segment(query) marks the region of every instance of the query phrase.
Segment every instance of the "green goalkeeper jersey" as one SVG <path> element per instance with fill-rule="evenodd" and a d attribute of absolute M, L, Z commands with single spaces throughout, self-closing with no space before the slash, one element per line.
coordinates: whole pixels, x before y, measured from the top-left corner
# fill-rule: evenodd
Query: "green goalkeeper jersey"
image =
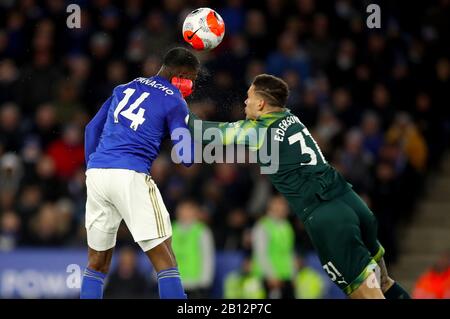
<path fill-rule="evenodd" d="M 335 169 L 327 163 L 319 147 L 307 129 L 298 118 L 287 109 L 283 111 L 264 114 L 255 120 L 242 120 L 235 122 L 222 122 L 202 121 L 190 111 L 188 126 L 195 140 L 207 144 L 212 142 L 224 145 L 234 144 L 245 145 L 252 151 L 256 152 L 258 163 L 262 168 L 277 167 L 269 175 L 270 180 L 278 191 L 285 196 L 296 214 L 303 220 L 323 201 L 327 201 L 335 198 L 348 191 L 351 187 Z M 214 134 L 215 138 L 211 137 L 211 130 L 219 130 L 220 134 Z"/>

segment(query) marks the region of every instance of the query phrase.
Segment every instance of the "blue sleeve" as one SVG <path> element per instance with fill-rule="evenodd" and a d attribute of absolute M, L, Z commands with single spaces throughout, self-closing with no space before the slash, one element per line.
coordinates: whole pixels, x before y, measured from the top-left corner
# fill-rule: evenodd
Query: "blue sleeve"
<path fill-rule="evenodd" d="M 112 100 L 112 95 L 103 105 L 91 121 L 86 125 L 85 130 L 85 160 L 87 165 L 90 156 L 96 149 L 99 143 L 100 137 L 104 127 L 107 117 L 110 104 Z"/>
<path fill-rule="evenodd" d="M 167 123 L 169 130 L 171 139 L 175 149 L 178 159 L 181 163 L 187 167 L 191 166 L 194 162 L 194 157 L 195 145 L 188 127 L 187 122 L 189 112 L 187 105 L 185 101 L 180 98 L 173 106 L 168 108 L 168 112 L 166 116 Z"/>

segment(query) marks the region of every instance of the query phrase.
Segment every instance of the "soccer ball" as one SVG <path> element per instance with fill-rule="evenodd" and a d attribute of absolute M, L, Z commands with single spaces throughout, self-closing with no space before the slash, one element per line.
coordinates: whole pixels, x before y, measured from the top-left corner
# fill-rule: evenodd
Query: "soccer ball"
<path fill-rule="evenodd" d="M 198 8 L 190 13 L 185 19 L 183 25 L 183 36 L 184 40 L 197 50 L 211 50 L 218 46 L 221 42 L 225 33 L 225 25 L 222 18 L 215 10 L 208 8 Z"/>

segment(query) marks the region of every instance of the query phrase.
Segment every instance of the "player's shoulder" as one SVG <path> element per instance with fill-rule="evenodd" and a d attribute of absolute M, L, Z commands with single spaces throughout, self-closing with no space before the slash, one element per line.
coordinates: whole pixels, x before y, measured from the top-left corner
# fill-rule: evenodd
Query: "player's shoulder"
<path fill-rule="evenodd" d="M 138 77 L 126 83 L 118 85 L 114 89 L 115 94 L 121 93 L 127 89 L 131 89 L 138 94 L 147 93 L 151 96 L 153 100 L 157 100 L 159 104 L 164 105 L 169 109 L 171 109 L 176 106 L 188 107 L 179 90 L 168 81 L 166 79 L 156 76 L 153 77 Z"/>
<path fill-rule="evenodd" d="M 116 86 L 114 90 L 128 88 L 132 88 L 139 91 L 148 92 L 151 94 L 160 96 L 167 99 L 178 100 L 183 98 L 179 90 L 167 80 L 161 77 L 153 77 L 138 77 L 126 83 L 121 84 Z"/>
<path fill-rule="evenodd" d="M 301 121 L 299 117 L 293 113 L 292 113 L 289 109 L 284 112 L 283 116 L 280 116 L 277 120 L 273 122 L 273 125 L 278 126 L 282 126 L 286 128 L 286 129 L 290 127 L 299 127 L 304 128 L 305 126 Z"/>

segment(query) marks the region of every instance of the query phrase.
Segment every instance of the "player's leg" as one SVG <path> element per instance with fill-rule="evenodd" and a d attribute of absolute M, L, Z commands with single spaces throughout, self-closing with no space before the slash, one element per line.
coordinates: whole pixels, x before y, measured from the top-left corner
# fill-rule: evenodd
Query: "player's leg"
<path fill-rule="evenodd" d="M 379 263 L 378 263 L 380 268 L 381 278 L 381 287 L 384 295 L 386 299 L 411 299 L 410 295 L 406 291 L 400 284 L 389 277 L 385 263 L 382 257 Z"/>
<path fill-rule="evenodd" d="M 380 280 L 381 288 L 384 295 L 386 291 L 390 289 L 395 282 L 392 278 L 390 278 L 387 272 L 387 269 L 384 260 L 383 256 L 378 263 L 379 268 L 380 272 Z"/>
<path fill-rule="evenodd" d="M 130 190 L 117 195 L 117 203 L 124 219 L 134 239 L 140 246 L 149 258 L 153 266 L 157 273 L 160 298 L 181 299 L 186 298 L 174 255 L 171 247 L 170 240 L 172 232 L 170 217 L 162 199 L 161 195 L 156 185 L 150 177 L 144 174 L 129 171 L 123 172 L 124 176 L 120 179 L 122 183 L 128 183 L 128 189 Z"/>
<path fill-rule="evenodd" d="M 352 191 L 345 194 L 342 199 L 345 203 L 353 208 L 357 214 L 360 220 L 361 233 L 364 243 L 368 248 L 373 258 L 378 263 L 377 272 L 379 273 L 379 277 L 381 289 L 386 299 L 409 299 L 410 297 L 406 291 L 388 275 L 387 269 L 383 259 L 384 249 L 379 242 L 377 238 L 377 232 L 378 230 L 376 217 L 366 204 L 355 192 Z"/>
<path fill-rule="evenodd" d="M 146 247 L 150 246 L 152 241 L 147 241 L 139 242 L 139 244 L 145 253 L 149 258 L 156 272 L 162 271 L 162 270 L 170 268 L 177 267 L 175 256 L 171 248 L 171 243 L 170 245 L 171 237 L 161 242 L 161 243 L 150 249 L 146 248 Z"/>
<path fill-rule="evenodd" d="M 105 182 L 108 178 L 106 170 L 89 170 L 87 173 L 86 183 L 87 187 L 86 218 L 86 224 L 88 248 L 88 265 L 84 272 L 83 277 L 80 294 L 80 298 L 85 299 L 98 299 L 102 298 L 104 281 L 108 272 L 111 261 L 114 246 L 116 242 L 116 236 L 117 230 L 120 224 L 121 218 L 116 209 L 110 204 L 105 196 Z"/>
<path fill-rule="evenodd" d="M 166 237 L 138 242 L 138 243 L 149 258 L 157 274 L 159 293 L 161 299 L 186 299 L 186 294 L 185 294 L 175 257 L 171 245 L 171 237 Z"/>
<path fill-rule="evenodd" d="M 385 299 L 385 298 L 380 288 L 373 288 L 378 285 L 378 279 L 375 272 L 372 271 L 361 285 L 352 292 L 349 296 L 349 298 L 354 299 Z"/>
<path fill-rule="evenodd" d="M 324 202 L 315 209 L 304 221 L 305 227 L 318 254 L 324 269 L 327 273 L 332 281 L 336 284 L 351 298 L 383 298 L 383 295 L 378 285 L 374 270 L 377 266 L 375 260 L 371 257 L 367 247 L 364 244 L 361 235 L 358 217 L 351 207 L 345 204 L 340 198 L 330 201 Z"/>
<path fill-rule="evenodd" d="M 105 251 L 97 251 L 89 247 L 88 250 L 88 264 L 83 274 L 83 278 L 80 293 L 80 299 L 101 299 L 103 295 L 103 289 L 104 281 L 107 275 L 109 268 L 113 251 L 113 248 Z"/>

